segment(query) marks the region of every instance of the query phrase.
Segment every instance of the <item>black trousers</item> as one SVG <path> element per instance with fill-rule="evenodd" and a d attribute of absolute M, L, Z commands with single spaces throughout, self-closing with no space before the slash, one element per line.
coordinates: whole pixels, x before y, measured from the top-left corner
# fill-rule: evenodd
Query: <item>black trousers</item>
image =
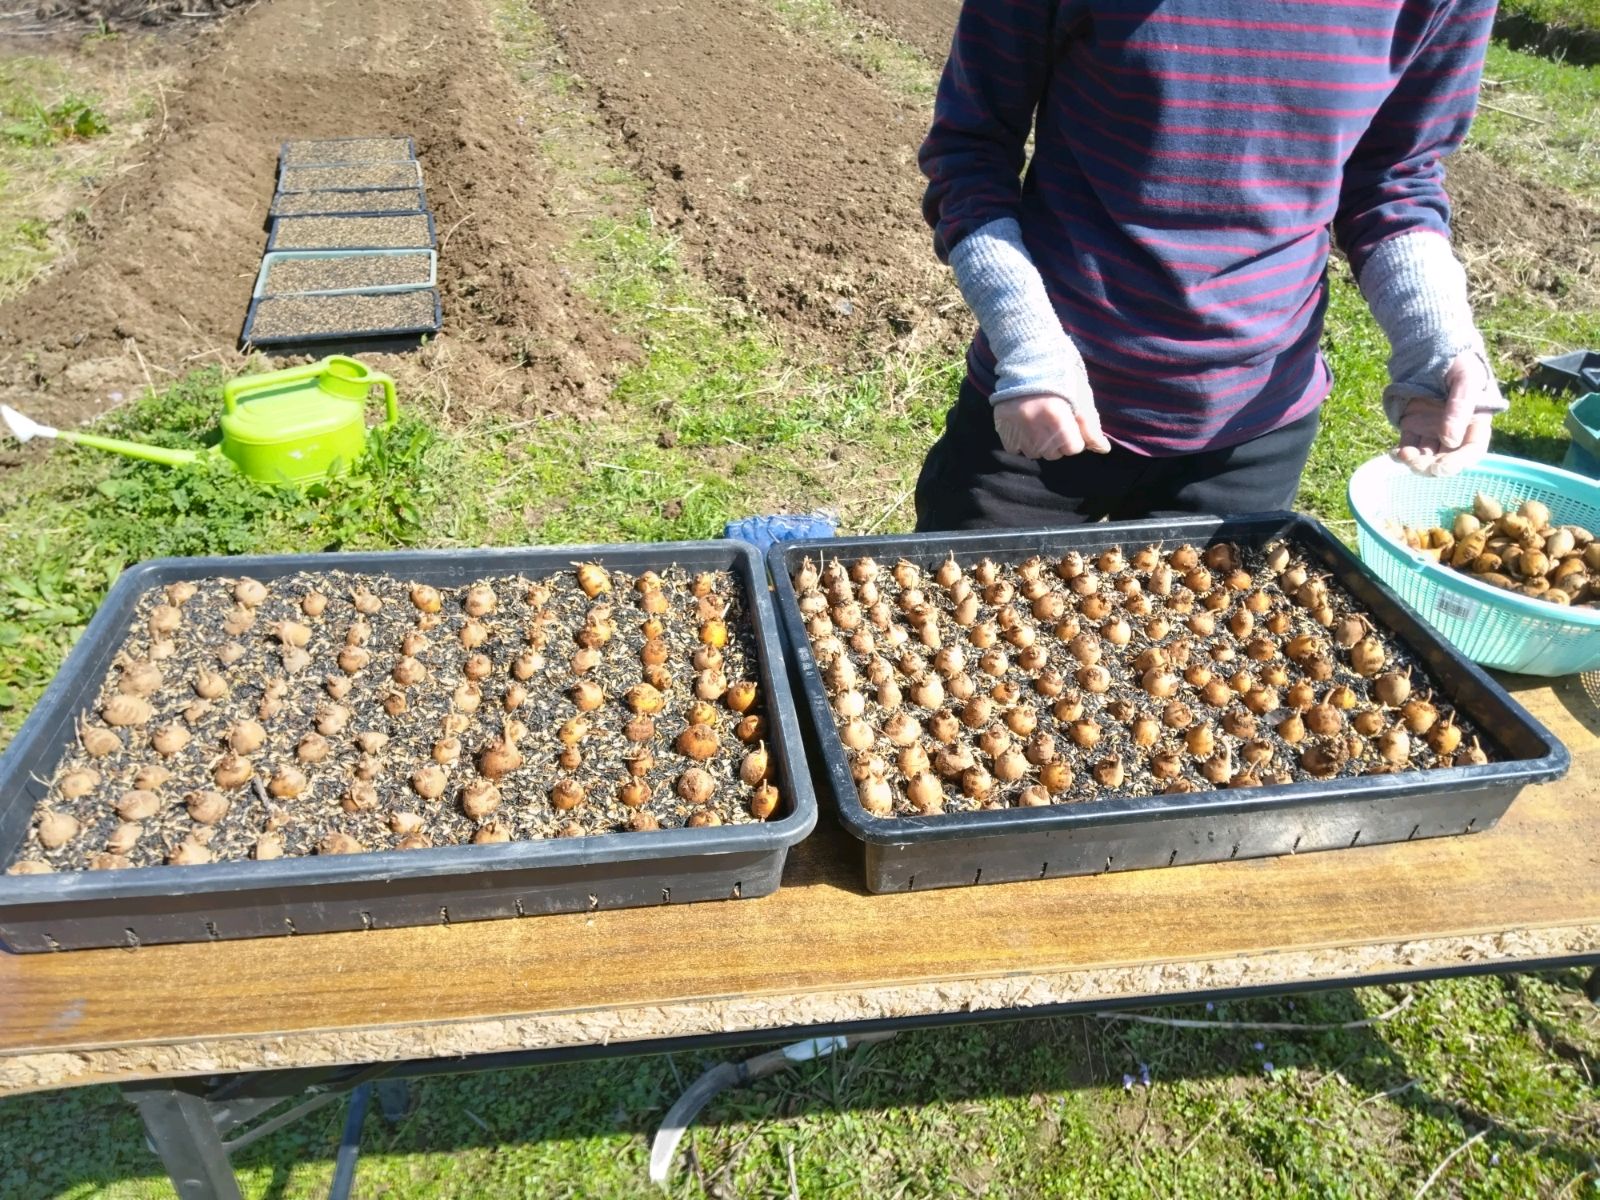
<path fill-rule="evenodd" d="M 918 531 L 1041 527 L 1183 515 L 1231 515 L 1291 508 L 1319 423 L 1317 412 L 1249 442 L 1230 448 L 1168 458 L 1149 458 L 1115 446 L 1108 455 L 1086 453 L 1046 462 L 1007 453 L 1001 444 L 989 402 L 965 381 L 942 434 L 928 453 L 915 488 Z"/>

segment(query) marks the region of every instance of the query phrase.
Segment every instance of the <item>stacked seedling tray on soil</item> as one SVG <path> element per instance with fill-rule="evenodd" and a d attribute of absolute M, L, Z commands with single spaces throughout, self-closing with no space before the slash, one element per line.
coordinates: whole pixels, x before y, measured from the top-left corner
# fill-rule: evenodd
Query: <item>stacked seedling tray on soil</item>
<path fill-rule="evenodd" d="M 1494 825 L 1524 785 L 1558 779 L 1570 761 L 1564 747 L 1482 671 L 1461 657 L 1315 522 L 1285 514 L 1221 522 L 1211 519 L 1016 533 L 781 543 L 768 556 L 820 749 L 843 823 L 866 844 L 867 886 L 878 891 L 989 883 L 1310 851 L 1477 831 Z"/>
<path fill-rule="evenodd" d="M 271 232 L 242 337 L 246 346 L 325 348 L 328 343 L 399 345 L 439 331 L 441 315 L 437 286 L 436 226 L 426 200 L 421 170 L 410 138 L 379 137 L 285 142 L 280 155 L 278 189 L 271 207 Z"/>
<path fill-rule="evenodd" d="M 163 560 L 126 571 L 0 764 L 0 940 L 19 951 L 345 930 L 762 895 L 776 889 L 787 848 L 811 830 L 816 812 L 760 557 L 748 544 L 730 541 L 649 546 Z"/>

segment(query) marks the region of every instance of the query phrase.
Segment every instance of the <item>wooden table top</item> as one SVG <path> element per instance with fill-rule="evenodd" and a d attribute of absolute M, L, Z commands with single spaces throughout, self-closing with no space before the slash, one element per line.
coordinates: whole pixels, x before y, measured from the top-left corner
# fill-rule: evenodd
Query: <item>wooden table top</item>
<path fill-rule="evenodd" d="M 763 899 L 340 934 L 17 956 L 0 953 L 0 1092 L 226 1071 L 422 1058 L 943 1013 L 1163 997 L 1223 988 L 1289 986 L 1482 964 L 1504 966 L 1600 954 L 1600 715 L 1574 679 L 1553 688 L 1527 684 L 1520 697 L 1574 752 L 1574 769 L 1562 784 L 1525 792 L 1496 829 L 1475 835 L 1279 858 L 898 895 L 869 896 L 861 886 L 860 850 L 824 812 L 815 835 L 792 852 L 781 891 Z"/>

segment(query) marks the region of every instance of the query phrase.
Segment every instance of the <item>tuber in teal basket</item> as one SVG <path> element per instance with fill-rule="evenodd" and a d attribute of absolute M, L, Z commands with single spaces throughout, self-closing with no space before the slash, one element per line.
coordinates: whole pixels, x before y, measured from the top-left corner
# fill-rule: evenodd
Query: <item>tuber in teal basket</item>
<path fill-rule="evenodd" d="M 1445 526 L 1482 491 L 1510 510 L 1529 498 L 1549 506 L 1553 525 L 1574 524 L 1600 532 L 1600 483 L 1564 470 L 1506 456 L 1490 455 L 1472 468 L 1448 479 L 1422 476 L 1386 457 L 1369 461 L 1355 472 L 1349 486 L 1349 503 L 1359 528 L 1359 554 L 1366 564 L 1467 657 L 1484 666 L 1531 675 L 1558 676 L 1600 668 L 1600 608 L 1559 606 L 1495 588 L 1419 555 L 1384 532 L 1385 522 L 1394 521 L 1415 528 Z"/>

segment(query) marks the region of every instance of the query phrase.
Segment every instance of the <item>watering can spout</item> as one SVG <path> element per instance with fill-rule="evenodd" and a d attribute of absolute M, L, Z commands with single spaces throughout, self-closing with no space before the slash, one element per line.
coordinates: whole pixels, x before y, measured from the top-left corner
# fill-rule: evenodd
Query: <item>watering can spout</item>
<path fill-rule="evenodd" d="M 0 405 L 0 419 L 14 438 L 24 444 L 35 438 L 56 439 L 160 464 L 176 466 L 194 464 L 202 457 L 198 451 L 152 446 L 78 431 L 63 431 L 33 420 L 8 406 Z"/>

